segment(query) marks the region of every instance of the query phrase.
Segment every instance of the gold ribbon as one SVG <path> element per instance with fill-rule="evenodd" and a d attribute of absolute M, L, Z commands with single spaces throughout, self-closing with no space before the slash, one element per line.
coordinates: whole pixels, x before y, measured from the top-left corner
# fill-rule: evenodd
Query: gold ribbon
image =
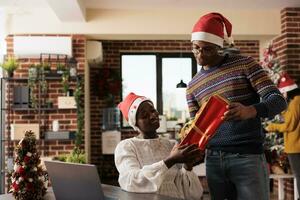
<path fill-rule="evenodd" d="M 207 136 L 207 132 L 203 133 L 203 131 L 202 131 L 197 127 L 195 121 L 196 123 L 200 115 L 197 115 L 195 119 L 194 120 L 191 125 L 191 129 L 189 130 L 193 129 L 199 134 L 204 137 L 205 137 L 206 140 L 209 139 L 209 136 Z"/>

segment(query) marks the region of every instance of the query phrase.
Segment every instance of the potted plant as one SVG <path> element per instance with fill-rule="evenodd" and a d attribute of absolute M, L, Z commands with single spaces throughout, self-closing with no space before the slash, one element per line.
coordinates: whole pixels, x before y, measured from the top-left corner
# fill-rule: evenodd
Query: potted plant
<path fill-rule="evenodd" d="M 2 64 L 1 63 L 1 67 L 7 72 L 8 77 L 11 77 L 9 78 L 13 77 L 13 74 L 15 70 L 19 67 L 19 63 L 18 63 L 17 59 L 11 56 L 9 56 L 6 61 Z"/>
<path fill-rule="evenodd" d="M 46 108 L 53 108 L 53 104 L 52 100 L 48 99 L 46 102 Z"/>
<path fill-rule="evenodd" d="M 68 95 L 70 85 L 69 84 L 69 78 L 70 74 L 69 76 L 69 71 L 65 70 L 65 72 L 64 70 L 62 76 L 62 80 L 61 82 L 63 87 L 63 91 L 67 97 L 67 93 Z"/>
<path fill-rule="evenodd" d="M 29 89 L 30 103 L 31 108 L 36 108 L 37 104 L 37 100 L 35 95 L 35 91 L 37 86 L 38 71 L 36 66 L 35 65 L 31 65 L 28 70 L 28 85 Z"/>
<path fill-rule="evenodd" d="M 29 77 L 33 79 L 37 79 L 38 73 L 38 69 L 37 65 L 34 64 L 30 65 L 30 66 L 28 70 L 28 77 Z"/>
<path fill-rule="evenodd" d="M 42 66 L 44 74 L 46 75 L 51 73 L 51 67 L 49 63 L 44 63 Z"/>
<path fill-rule="evenodd" d="M 58 63 L 57 66 L 57 74 L 63 74 L 64 72 L 65 70 L 66 72 L 65 65 L 61 63 Z"/>

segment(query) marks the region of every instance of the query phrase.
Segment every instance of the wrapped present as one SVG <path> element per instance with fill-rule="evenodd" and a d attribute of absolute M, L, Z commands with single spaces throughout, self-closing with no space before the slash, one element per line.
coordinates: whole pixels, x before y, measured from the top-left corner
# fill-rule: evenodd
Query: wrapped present
<path fill-rule="evenodd" d="M 204 108 L 198 111 L 193 121 L 191 122 L 186 130 L 183 131 L 186 132 L 180 135 L 184 135 L 184 136 L 180 144 L 180 145 L 189 144 L 198 144 L 199 148 L 202 150 L 204 150 L 208 142 L 214 135 L 216 131 L 221 124 L 223 122 L 222 117 L 227 110 L 228 101 L 217 95 L 213 95 L 215 96 L 210 97 L 208 101 L 205 105 Z"/>

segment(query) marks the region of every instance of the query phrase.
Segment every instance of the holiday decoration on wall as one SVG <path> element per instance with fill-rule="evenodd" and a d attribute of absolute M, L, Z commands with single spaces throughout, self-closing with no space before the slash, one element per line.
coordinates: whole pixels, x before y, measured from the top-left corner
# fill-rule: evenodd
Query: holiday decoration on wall
<path fill-rule="evenodd" d="M 103 99 L 105 102 L 107 107 L 114 107 L 115 105 L 115 96 L 119 95 L 121 91 L 121 87 L 122 81 L 121 76 L 118 69 L 106 68 L 101 68 L 99 69 L 99 73 L 97 76 L 97 88 L 100 99 Z"/>
<path fill-rule="evenodd" d="M 270 165 L 270 169 L 272 173 L 280 174 L 289 172 L 289 165 L 286 153 L 284 151 L 284 147 L 283 134 L 278 132 L 267 132 L 266 135 L 265 149 L 267 160 Z M 280 65 L 279 58 L 278 60 L 277 54 L 272 44 L 271 44 L 264 50 L 263 59 L 260 63 L 262 67 L 266 70 L 274 84 L 278 85 L 280 78 L 284 72 L 284 71 Z M 265 119 L 263 123 L 264 128 L 270 123 L 278 123 L 282 122 L 282 118 L 279 114 L 272 119 Z"/>
<path fill-rule="evenodd" d="M 10 176 L 8 180 L 8 185 L 10 189 L 9 192 L 12 192 L 13 196 L 18 200 L 41 200 L 46 193 L 48 185 L 48 175 L 46 171 L 42 169 L 42 167 L 40 164 L 40 157 L 37 151 L 35 134 L 31 131 L 26 131 L 25 136 L 18 144 L 15 150 L 16 156 L 15 160 L 14 169 Z"/>

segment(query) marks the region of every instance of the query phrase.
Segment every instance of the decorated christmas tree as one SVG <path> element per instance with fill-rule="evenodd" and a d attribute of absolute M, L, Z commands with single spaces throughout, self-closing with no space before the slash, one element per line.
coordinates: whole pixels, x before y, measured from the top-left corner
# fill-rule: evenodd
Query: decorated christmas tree
<path fill-rule="evenodd" d="M 43 170 L 40 164 L 40 157 L 37 151 L 36 146 L 36 139 L 34 133 L 31 131 L 27 131 L 24 138 L 20 141 L 15 150 L 16 156 L 15 160 L 14 169 L 11 175 L 10 180 L 10 191 L 17 200 L 41 200 L 45 194 L 47 189 L 48 184 L 48 180 L 47 171 Z"/>
<path fill-rule="evenodd" d="M 270 132 L 266 134 L 266 138 L 265 147 L 267 155 L 268 162 L 272 165 L 271 170 L 275 173 L 285 173 L 282 171 L 287 171 L 288 167 L 288 160 L 286 155 L 284 152 L 284 147 L 283 134 L 278 132 Z M 266 70 L 274 84 L 277 85 L 281 76 L 284 72 L 281 66 L 277 55 L 272 44 L 270 44 L 264 51 L 263 55 L 263 59 L 260 63 L 262 67 Z M 282 118 L 280 114 L 271 119 L 265 119 L 262 126 L 266 127 L 270 123 L 278 123 L 282 122 Z"/>
<path fill-rule="evenodd" d="M 272 44 L 270 44 L 264 51 L 263 55 L 263 59 L 260 63 L 263 68 L 267 71 L 272 81 L 277 85 L 278 82 L 280 78 L 280 74 L 283 73 L 283 70 L 281 66 L 275 50 Z"/>

